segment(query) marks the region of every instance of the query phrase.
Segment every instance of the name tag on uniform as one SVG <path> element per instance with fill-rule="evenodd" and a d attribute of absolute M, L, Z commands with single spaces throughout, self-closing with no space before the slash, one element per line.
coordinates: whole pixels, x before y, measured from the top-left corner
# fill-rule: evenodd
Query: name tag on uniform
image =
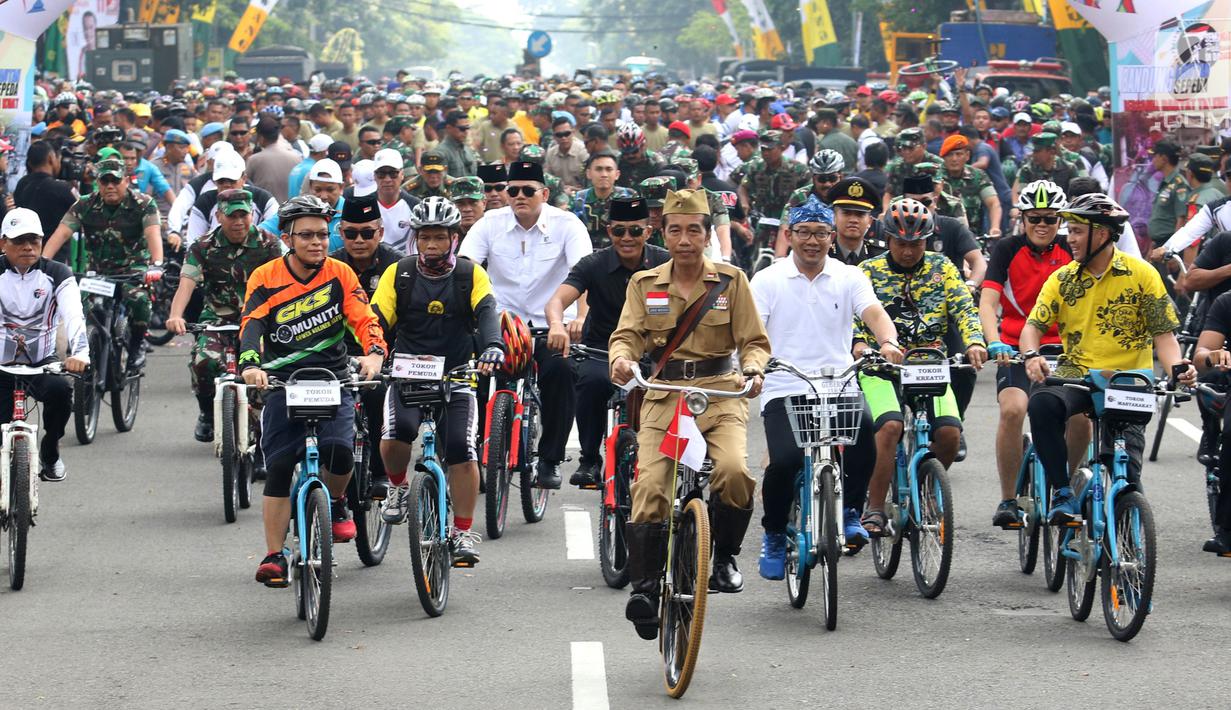
<path fill-rule="evenodd" d="M 669 313 L 669 296 L 668 292 L 648 292 L 646 295 L 646 306 L 648 315 L 665 315 Z"/>
<path fill-rule="evenodd" d="M 720 295 L 718 297 L 713 305 L 712 309 L 718 311 L 727 311 L 729 308 L 729 301 L 727 295 Z"/>

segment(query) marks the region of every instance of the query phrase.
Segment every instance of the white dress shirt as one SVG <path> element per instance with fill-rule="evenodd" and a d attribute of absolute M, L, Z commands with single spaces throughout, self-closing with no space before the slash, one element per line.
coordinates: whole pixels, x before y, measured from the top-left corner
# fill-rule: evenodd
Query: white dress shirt
<path fill-rule="evenodd" d="M 868 308 L 879 303 L 871 284 L 861 269 L 827 257 L 821 274 L 812 280 L 799 271 L 793 257 L 786 257 L 756 274 L 751 281 L 752 294 L 762 321 L 766 328 L 774 356 L 788 361 L 808 374 L 827 366 L 840 370 L 852 365 L 851 348 L 855 321 Z M 766 376 L 760 399 L 762 410 L 771 400 L 808 391 L 808 385 L 789 373 L 775 372 Z"/>
<path fill-rule="evenodd" d="M 499 309 L 509 311 L 519 316 L 522 320 L 540 327 L 546 327 L 545 305 L 576 263 L 592 252 L 590 237 L 582 222 L 572 213 L 545 204 L 536 223 L 528 230 L 519 225 L 510 206 L 487 212 L 473 225 L 460 246 L 458 254 L 485 265 Z M 566 313 L 566 321 L 575 317 L 575 306 L 571 306 Z"/>

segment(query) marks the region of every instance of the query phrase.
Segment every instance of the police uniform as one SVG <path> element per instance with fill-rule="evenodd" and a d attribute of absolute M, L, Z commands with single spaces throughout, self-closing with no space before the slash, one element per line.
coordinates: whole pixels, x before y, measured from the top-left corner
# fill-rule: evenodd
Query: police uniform
<path fill-rule="evenodd" d="M 877 212 L 881 206 L 881 195 L 871 183 L 860 177 L 849 177 L 840 181 L 829 189 L 825 196 L 825 200 L 832 208 L 873 213 Z M 856 265 L 887 252 L 887 245 L 883 236 L 881 221 L 874 219 L 868 230 L 861 239 L 858 248 L 849 250 L 842 246 L 840 239 L 835 236 L 828 255 L 848 265 Z"/>
<path fill-rule="evenodd" d="M 436 196 L 449 198 L 451 194 L 451 187 L 455 178 L 447 174 L 443 176 L 443 181 L 439 187 L 433 188 L 428 185 L 424 179 L 424 172 L 446 172 L 446 159 L 437 149 L 423 154 L 420 169 L 420 174 L 407 180 L 402 187 L 408 194 L 421 200 L 430 197 Z"/>

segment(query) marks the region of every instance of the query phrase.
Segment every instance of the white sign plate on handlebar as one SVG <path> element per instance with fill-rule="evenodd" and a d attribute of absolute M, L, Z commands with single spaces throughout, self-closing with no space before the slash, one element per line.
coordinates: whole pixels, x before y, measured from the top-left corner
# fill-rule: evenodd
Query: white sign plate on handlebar
<path fill-rule="evenodd" d="M 332 406 L 341 405 L 341 386 L 337 383 L 307 383 L 289 384 L 285 386 L 286 398 L 287 407 Z"/>
<path fill-rule="evenodd" d="M 392 366 L 392 374 L 394 378 L 424 381 L 437 381 L 441 380 L 445 371 L 445 360 L 444 356 L 424 355 L 394 354 Z"/>
<path fill-rule="evenodd" d="M 948 364 L 941 364 L 927 364 L 903 365 L 901 369 L 901 385 L 916 385 L 950 383 L 950 370 Z"/>
<path fill-rule="evenodd" d="M 1153 412 L 1156 405 L 1156 396 L 1151 392 L 1135 392 L 1110 388 L 1105 390 L 1104 405 L 1105 409 L 1135 412 Z"/>
<path fill-rule="evenodd" d="M 87 293 L 108 297 L 114 297 L 116 284 L 107 280 L 89 277 L 82 277 L 78 284 L 80 291 Z"/>

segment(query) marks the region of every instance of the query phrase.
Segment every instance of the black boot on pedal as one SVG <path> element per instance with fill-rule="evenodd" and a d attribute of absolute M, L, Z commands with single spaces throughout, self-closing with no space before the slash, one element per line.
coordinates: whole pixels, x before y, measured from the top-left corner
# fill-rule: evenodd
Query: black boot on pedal
<path fill-rule="evenodd" d="M 146 361 L 145 336 L 145 329 L 138 330 L 134 329 L 130 333 L 128 352 L 128 358 L 126 372 L 127 376 L 133 376 L 141 374 Z"/>
<path fill-rule="evenodd" d="M 194 429 L 194 438 L 200 442 L 212 442 L 214 437 L 213 406 L 213 395 L 198 394 L 197 396 L 199 409 L 199 414 L 197 422 Z"/>
<path fill-rule="evenodd" d="M 583 458 L 576 472 L 573 473 L 569 480 L 570 485 L 576 486 L 584 490 L 590 490 L 598 488 L 601 471 L 601 461 L 597 460 L 592 460 Z"/>
<path fill-rule="evenodd" d="M 714 554 L 709 586 L 710 590 L 725 593 L 737 593 L 743 591 L 743 578 L 735 562 L 752 515 L 752 508 L 742 509 L 727 505 L 719 501 L 710 500 L 710 511 L 711 533 L 714 542 Z"/>
<path fill-rule="evenodd" d="M 666 555 L 666 527 L 661 523 L 628 523 L 625 528 L 628 542 L 628 567 L 631 586 L 630 597 L 626 605 L 626 617 L 633 623 L 640 638 L 650 640 L 657 638 L 659 627 L 659 609 L 660 579 L 664 568 Z"/>
<path fill-rule="evenodd" d="M 554 490 L 560 490 L 562 480 L 558 468 L 559 464 L 545 459 L 540 459 L 537 464 L 535 486 L 543 489 Z"/>

